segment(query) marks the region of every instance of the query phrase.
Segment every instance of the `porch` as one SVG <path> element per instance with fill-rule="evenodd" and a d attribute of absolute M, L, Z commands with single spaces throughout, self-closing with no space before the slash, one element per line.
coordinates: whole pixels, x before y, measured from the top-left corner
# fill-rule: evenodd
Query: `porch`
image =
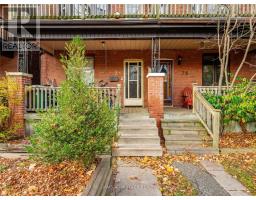
<path fill-rule="evenodd" d="M 159 40 L 160 44 L 159 49 L 156 50 L 158 55 L 153 58 L 154 52 L 152 48 L 153 40 L 87 40 L 85 43 L 87 47 L 87 51 L 86 55 L 89 61 L 85 73 L 87 83 L 93 83 L 98 87 L 116 87 L 119 83 L 121 90 L 121 106 L 137 106 L 148 107 L 148 98 L 147 93 L 148 87 L 147 78 L 147 74 L 152 71 L 152 65 L 158 65 L 157 72 L 161 72 L 166 74 L 164 84 L 164 99 L 165 105 L 172 106 L 182 106 L 183 102 L 183 93 L 184 88 L 192 86 L 192 83 L 202 84 L 202 57 L 204 53 L 211 52 L 214 50 L 202 49 L 200 47 L 202 40 L 196 39 L 163 39 Z M 10 66 L 3 64 L 4 68 L 0 70 L 8 71 L 19 71 L 31 74 L 33 75 L 32 82 L 33 85 L 38 85 L 58 87 L 65 78 L 64 71 L 59 60 L 60 54 L 64 53 L 65 41 L 51 41 L 41 40 L 40 45 L 43 50 L 41 55 L 37 54 L 30 54 L 28 51 L 25 56 L 31 62 L 25 62 L 24 65 L 16 67 L 16 63 L 20 59 L 17 54 L 12 60 L 14 66 Z"/>

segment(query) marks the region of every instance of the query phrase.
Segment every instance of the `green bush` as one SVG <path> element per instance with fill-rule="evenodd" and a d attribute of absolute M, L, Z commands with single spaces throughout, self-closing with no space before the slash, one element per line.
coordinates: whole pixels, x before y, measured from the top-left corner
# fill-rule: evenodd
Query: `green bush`
<path fill-rule="evenodd" d="M 90 164 L 97 154 L 105 152 L 106 148 L 110 146 L 113 138 L 116 132 L 116 117 L 114 111 L 111 110 L 106 102 L 98 103 L 98 95 L 96 91 L 85 84 L 83 77 L 83 69 L 87 62 L 85 56 L 85 48 L 83 42 L 79 38 L 75 38 L 66 46 L 67 56 L 62 56 L 61 61 L 64 67 L 67 78 L 62 84 L 57 98 L 58 104 L 58 110 L 50 110 L 42 115 L 42 119 L 34 125 L 35 133 L 30 137 L 31 144 L 28 150 L 35 157 L 47 162 L 60 162 L 64 160 L 83 160 L 86 165 Z"/>
<path fill-rule="evenodd" d="M 249 81 L 245 78 L 242 79 L 240 78 L 233 88 L 227 91 L 225 95 L 219 96 L 207 93 L 204 96 L 208 102 L 212 104 L 214 108 L 219 109 L 221 109 L 224 124 L 227 124 L 232 121 L 237 121 L 240 125 L 242 129 L 243 132 L 247 132 L 246 127 L 246 123 L 251 122 L 255 122 L 256 120 L 256 85 L 252 84 L 248 85 Z"/>
<path fill-rule="evenodd" d="M 0 142 L 6 142 L 6 141 L 16 137 L 16 132 L 19 127 L 19 124 L 15 124 L 11 123 L 11 116 L 12 112 L 11 111 L 14 106 L 18 103 L 19 99 L 16 93 L 17 89 L 17 85 L 14 81 L 9 78 L 1 78 L 0 81 Z M 9 106 L 12 105 L 12 107 Z"/>

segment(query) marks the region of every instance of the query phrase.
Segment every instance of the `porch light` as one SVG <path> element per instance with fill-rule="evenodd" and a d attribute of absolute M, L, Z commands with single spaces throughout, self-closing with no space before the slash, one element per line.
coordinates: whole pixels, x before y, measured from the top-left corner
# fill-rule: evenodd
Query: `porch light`
<path fill-rule="evenodd" d="M 102 41 L 101 44 L 102 44 L 102 48 L 105 49 L 105 41 Z"/>
<path fill-rule="evenodd" d="M 182 59 L 183 58 L 179 55 L 177 59 L 178 66 L 179 65 L 181 65 Z"/>

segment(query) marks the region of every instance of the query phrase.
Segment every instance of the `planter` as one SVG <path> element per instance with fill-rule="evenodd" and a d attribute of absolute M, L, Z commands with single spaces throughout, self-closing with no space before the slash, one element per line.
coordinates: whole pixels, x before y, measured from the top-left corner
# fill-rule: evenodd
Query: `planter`
<path fill-rule="evenodd" d="M 256 153 L 256 148 L 221 148 L 220 150 L 221 154 L 225 154 L 236 153 Z"/>
<path fill-rule="evenodd" d="M 27 136 L 32 135 L 34 131 L 33 130 L 33 123 L 35 123 L 35 122 L 40 120 L 41 119 L 39 115 L 35 113 L 28 113 L 24 115 L 25 123 L 25 135 Z"/>
<path fill-rule="evenodd" d="M 224 133 L 238 133 L 242 132 L 241 128 L 238 122 L 234 121 L 233 121 L 228 124 L 224 126 Z M 246 124 L 246 129 L 247 127 L 248 132 L 256 132 L 256 122 L 251 122 Z"/>
<path fill-rule="evenodd" d="M 84 190 L 79 196 L 105 196 L 109 185 L 112 173 L 112 167 L 111 156 L 109 155 L 103 155 L 105 156 L 100 156 L 101 160 L 96 169 L 88 184 Z"/>

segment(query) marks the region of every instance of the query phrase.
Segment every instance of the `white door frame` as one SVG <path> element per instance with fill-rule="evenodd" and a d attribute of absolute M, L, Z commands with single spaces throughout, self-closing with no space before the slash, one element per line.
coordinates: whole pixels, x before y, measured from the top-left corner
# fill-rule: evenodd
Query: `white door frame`
<path fill-rule="evenodd" d="M 124 106 L 144 106 L 144 64 L 142 59 L 125 59 L 123 63 L 124 76 L 123 93 L 124 102 Z M 132 98 L 127 99 L 126 96 L 126 79 L 125 68 L 127 61 L 128 63 L 133 62 L 141 62 L 141 98 L 136 98 L 132 99 Z M 129 89 L 128 90 L 129 92 Z"/>

